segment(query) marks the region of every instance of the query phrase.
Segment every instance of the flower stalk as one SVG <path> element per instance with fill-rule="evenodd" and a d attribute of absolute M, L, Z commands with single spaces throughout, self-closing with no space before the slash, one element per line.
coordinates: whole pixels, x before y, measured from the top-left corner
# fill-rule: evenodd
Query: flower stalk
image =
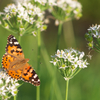
<path fill-rule="evenodd" d="M 40 86 L 37 86 L 36 89 L 37 90 L 36 95 L 36 100 L 40 100 Z"/>
<path fill-rule="evenodd" d="M 66 80 L 66 93 L 65 100 L 68 100 L 68 88 L 69 84 L 69 80 L 70 79 Z"/>
<path fill-rule="evenodd" d="M 37 68 L 38 74 L 40 71 L 40 53 L 41 41 L 40 30 L 38 30 L 38 51 L 37 64 Z M 40 100 L 40 86 L 35 87 L 37 88 L 37 92 L 36 97 L 37 99 L 35 100 Z M 39 76 L 40 76 L 41 75 L 39 75 Z"/>
<path fill-rule="evenodd" d="M 16 100 L 16 94 L 14 97 L 14 100 Z"/>

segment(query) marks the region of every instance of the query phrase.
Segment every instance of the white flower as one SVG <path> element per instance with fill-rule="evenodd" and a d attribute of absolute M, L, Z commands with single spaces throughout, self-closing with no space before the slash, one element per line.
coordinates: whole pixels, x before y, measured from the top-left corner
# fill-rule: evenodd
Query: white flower
<path fill-rule="evenodd" d="M 91 60 L 92 59 L 92 55 L 88 54 L 87 57 Z"/>
<path fill-rule="evenodd" d="M 34 7 L 30 2 L 28 3 L 25 2 L 23 5 L 28 9 L 34 9 Z"/>
<path fill-rule="evenodd" d="M 21 12 L 18 16 L 18 17 L 23 19 L 26 20 L 29 18 L 28 13 L 27 11 L 23 11 L 25 12 Z"/>
<path fill-rule="evenodd" d="M 32 33 L 35 37 L 37 33 L 38 32 L 34 31 Z"/>
<path fill-rule="evenodd" d="M 48 0 L 48 4 L 51 6 L 56 6 L 57 4 L 56 5 L 56 0 Z"/>
<path fill-rule="evenodd" d="M 15 85 L 11 86 L 10 84 L 9 87 L 6 87 L 9 92 L 11 92 L 12 95 L 15 96 L 17 92 L 17 89 Z"/>
<path fill-rule="evenodd" d="M 36 21 L 31 17 L 31 18 L 28 19 L 28 21 L 30 24 L 34 24 L 32 23 Z"/>
<path fill-rule="evenodd" d="M 36 14 L 40 17 L 42 14 L 42 13 L 39 7 L 35 7 L 35 9 L 34 9 Z"/>
<path fill-rule="evenodd" d="M 55 25 L 58 26 L 59 25 L 59 21 L 57 20 L 55 20 Z"/>
<path fill-rule="evenodd" d="M 8 5 L 7 7 L 5 7 L 4 11 L 7 13 L 14 13 L 14 15 L 17 11 L 16 6 L 13 4 Z"/>
<path fill-rule="evenodd" d="M 45 5 L 47 2 L 47 0 L 35 0 L 35 2 L 39 2 L 40 4 Z"/>
<path fill-rule="evenodd" d="M 37 23 L 36 24 L 37 28 L 40 28 L 41 27 L 41 23 L 39 22 Z"/>
<path fill-rule="evenodd" d="M 5 19 L 9 20 L 11 17 L 8 12 L 5 16 Z"/>
<path fill-rule="evenodd" d="M 85 53 L 83 52 L 81 52 L 79 56 L 79 59 L 82 59 L 84 57 Z"/>
<path fill-rule="evenodd" d="M 18 2 L 17 9 L 19 14 L 24 12 L 25 10 L 25 8 L 21 5 L 22 4 Z"/>
<path fill-rule="evenodd" d="M 47 17 L 45 20 L 44 18 L 44 23 L 48 24 L 49 23 L 50 23 L 49 19 Z"/>
<path fill-rule="evenodd" d="M 51 64 L 52 62 L 55 66 L 57 62 L 55 61 L 50 61 Z"/>
<path fill-rule="evenodd" d="M 9 29 L 9 27 L 8 23 L 5 23 L 5 28 Z"/>
<path fill-rule="evenodd" d="M 11 81 L 11 77 L 8 77 L 6 80 L 6 84 L 7 84 Z"/>
<path fill-rule="evenodd" d="M 2 86 L 0 89 L 0 94 L 1 96 L 5 96 L 7 91 L 5 88 L 5 86 Z"/>
<path fill-rule="evenodd" d="M 44 31 L 45 30 L 45 26 L 43 25 L 41 25 L 41 31 Z"/>
<path fill-rule="evenodd" d="M 71 62 L 74 58 L 73 56 L 70 52 L 66 54 L 65 59 L 69 59 L 67 60 Z"/>
<path fill-rule="evenodd" d="M 36 15 L 35 11 L 29 9 L 28 12 L 28 14 L 33 16 Z"/>
<path fill-rule="evenodd" d="M 75 57 L 71 62 L 74 67 L 77 68 L 78 66 L 78 61 L 79 63 L 78 58 L 79 57 Z"/>
<path fill-rule="evenodd" d="M 24 31 L 25 29 L 23 27 L 19 27 L 19 29 L 20 31 Z"/>
<path fill-rule="evenodd" d="M 6 15 L 5 14 L 4 12 L 0 12 L 0 16 L 2 15 Z"/>
<path fill-rule="evenodd" d="M 62 49 L 60 53 L 60 50 L 57 50 L 57 54 L 55 54 L 57 57 L 62 58 L 64 57 L 64 53 L 65 53 Z"/>
<path fill-rule="evenodd" d="M 55 66 L 56 64 L 59 60 L 56 58 L 52 61 L 50 61 L 51 64 L 52 62 Z"/>
<path fill-rule="evenodd" d="M 86 68 L 88 64 L 89 65 L 90 64 L 86 62 L 88 61 L 86 59 L 85 61 L 81 61 L 81 63 L 79 63 L 79 67 L 82 68 Z"/>
<path fill-rule="evenodd" d="M 64 70 L 69 67 L 64 64 L 58 68 L 60 69 L 64 69 Z"/>
<path fill-rule="evenodd" d="M 0 85 L 3 84 L 3 80 L 0 79 Z"/>

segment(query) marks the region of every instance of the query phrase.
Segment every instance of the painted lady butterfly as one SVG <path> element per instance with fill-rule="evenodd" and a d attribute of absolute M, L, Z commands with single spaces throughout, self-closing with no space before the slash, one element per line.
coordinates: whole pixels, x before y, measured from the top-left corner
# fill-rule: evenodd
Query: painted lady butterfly
<path fill-rule="evenodd" d="M 30 59 L 25 59 L 24 56 L 23 52 L 21 48 L 21 47 L 16 39 L 13 35 L 9 35 L 8 38 L 8 40 L 6 48 L 6 52 L 3 56 L 2 61 L 2 65 L 4 69 L 5 69 L 9 76 L 11 76 L 11 77 L 19 80 L 23 80 L 32 84 L 36 86 L 39 86 L 40 85 L 40 81 L 36 73 L 32 67 L 27 63 L 29 60 Z"/>

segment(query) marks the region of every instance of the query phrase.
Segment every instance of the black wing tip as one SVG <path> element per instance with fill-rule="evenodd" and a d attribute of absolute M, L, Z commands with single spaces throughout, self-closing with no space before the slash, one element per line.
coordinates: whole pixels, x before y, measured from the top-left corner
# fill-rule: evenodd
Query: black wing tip
<path fill-rule="evenodd" d="M 7 39 L 8 40 L 11 38 L 15 37 L 14 36 L 10 34 Z"/>

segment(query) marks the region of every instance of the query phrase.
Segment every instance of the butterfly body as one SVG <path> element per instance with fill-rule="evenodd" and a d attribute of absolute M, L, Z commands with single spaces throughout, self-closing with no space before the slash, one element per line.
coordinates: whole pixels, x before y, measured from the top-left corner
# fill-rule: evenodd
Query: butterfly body
<path fill-rule="evenodd" d="M 11 77 L 19 80 L 23 80 L 32 84 L 36 86 L 40 85 L 40 81 L 36 73 L 32 67 L 28 64 L 29 59 L 24 58 L 24 55 L 22 50 L 21 47 L 16 39 L 13 35 L 9 35 L 7 44 L 6 48 L 6 52 L 3 56 L 2 61 L 2 65 L 4 69 L 5 69 L 9 76 L 11 76 Z"/>

